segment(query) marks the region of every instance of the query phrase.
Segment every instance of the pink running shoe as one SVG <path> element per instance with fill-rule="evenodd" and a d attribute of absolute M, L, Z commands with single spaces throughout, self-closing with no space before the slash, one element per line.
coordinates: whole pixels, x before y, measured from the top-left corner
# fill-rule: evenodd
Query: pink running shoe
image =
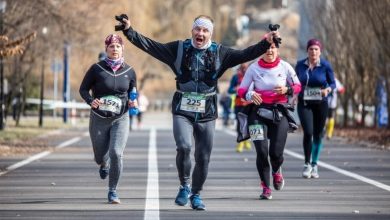
<path fill-rule="evenodd" d="M 276 173 L 272 174 L 273 176 L 273 185 L 276 191 L 277 190 L 281 190 L 284 186 L 284 180 L 281 170 L 281 168 L 279 168 L 279 169 Z"/>
<path fill-rule="evenodd" d="M 271 196 L 272 190 L 263 183 L 265 182 L 261 182 L 261 186 L 263 187 L 263 192 L 260 196 L 260 199 L 263 200 L 271 200 L 272 198 L 272 194 Z"/>

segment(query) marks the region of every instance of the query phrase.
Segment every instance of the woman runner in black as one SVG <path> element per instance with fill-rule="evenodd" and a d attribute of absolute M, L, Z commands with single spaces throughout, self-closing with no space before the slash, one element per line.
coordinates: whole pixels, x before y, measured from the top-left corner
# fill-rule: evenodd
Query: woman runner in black
<path fill-rule="evenodd" d="M 121 203 L 116 191 L 122 169 L 122 158 L 124 149 L 127 141 L 129 130 L 129 120 L 128 109 L 138 104 L 128 99 L 128 94 L 136 84 L 136 75 L 132 67 L 124 62 L 123 53 L 123 42 L 121 37 L 115 34 L 110 34 L 105 41 L 107 57 L 97 63 L 92 65 L 85 75 L 79 90 L 81 96 L 87 104 L 91 106 L 89 129 L 90 136 L 93 148 L 95 160 L 100 167 L 99 171 L 101 179 L 105 179 L 109 175 L 108 202 L 114 204 Z"/>

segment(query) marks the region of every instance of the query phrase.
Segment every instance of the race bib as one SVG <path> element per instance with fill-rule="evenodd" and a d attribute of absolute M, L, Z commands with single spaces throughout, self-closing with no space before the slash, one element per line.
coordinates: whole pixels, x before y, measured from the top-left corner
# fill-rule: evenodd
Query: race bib
<path fill-rule="evenodd" d="M 181 101 L 181 104 L 180 109 L 184 111 L 194 112 L 201 113 L 205 113 L 206 100 L 206 96 L 202 94 L 194 93 L 183 93 Z"/>
<path fill-rule="evenodd" d="M 322 100 L 321 88 L 306 87 L 304 91 L 304 100 Z"/>
<path fill-rule="evenodd" d="M 252 141 L 260 140 L 264 140 L 265 139 L 264 134 L 264 126 L 261 124 L 258 124 L 254 125 L 250 125 L 249 127 L 249 131 L 250 137 Z"/>
<path fill-rule="evenodd" d="M 120 114 L 122 105 L 121 99 L 115 96 L 105 96 L 100 98 L 100 100 L 104 103 L 99 106 L 99 108 L 100 110 L 112 112 L 118 114 Z"/>

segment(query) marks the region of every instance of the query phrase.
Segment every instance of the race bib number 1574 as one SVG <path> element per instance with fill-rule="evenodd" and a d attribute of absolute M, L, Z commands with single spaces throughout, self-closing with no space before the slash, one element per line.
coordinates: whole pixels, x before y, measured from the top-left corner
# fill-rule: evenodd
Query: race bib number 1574
<path fill-rule="evenodd" d="M 100 110 L 113 112 L 114 113 L 119 114 L 122 106 L 121 99 L 115 96 L 105 96 L 99 99 L 103 102 L 99 107 Z"/>

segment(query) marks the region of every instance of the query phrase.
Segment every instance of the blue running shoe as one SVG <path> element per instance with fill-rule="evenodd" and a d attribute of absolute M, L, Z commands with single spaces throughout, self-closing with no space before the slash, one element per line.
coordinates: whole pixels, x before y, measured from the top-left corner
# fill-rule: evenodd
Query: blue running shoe
<path fill-rule="evenodd" d="M 109 167 L 107 166 L 100 166 L 99 172 L 101 179 L 106 179 L 109 173 Z"/>
<path fill-rule="evenodd" d="M 113 204 L 120 204 L 120 200 L 118 196 L 115 191 L 109 191 L 108 194 L 108 203 Z"/>
<path fill-rule="evenodd" d="M 185 206 L 188 202 L 189 195 L 191 190 L 189 185 L 186 185 L 182 186 L 182 184 L 179 188 L 179 191 L 177 195 L 175 200 L 175 204 L 181 206 Z"/>
<path fill-rule="evenodd" d="M 191 207 L 195 210 L 206 210 L 206 208 L 202 200 L 202 199 L 199 194 L 194 194 L 190 197 L 191 203 Z"/>

